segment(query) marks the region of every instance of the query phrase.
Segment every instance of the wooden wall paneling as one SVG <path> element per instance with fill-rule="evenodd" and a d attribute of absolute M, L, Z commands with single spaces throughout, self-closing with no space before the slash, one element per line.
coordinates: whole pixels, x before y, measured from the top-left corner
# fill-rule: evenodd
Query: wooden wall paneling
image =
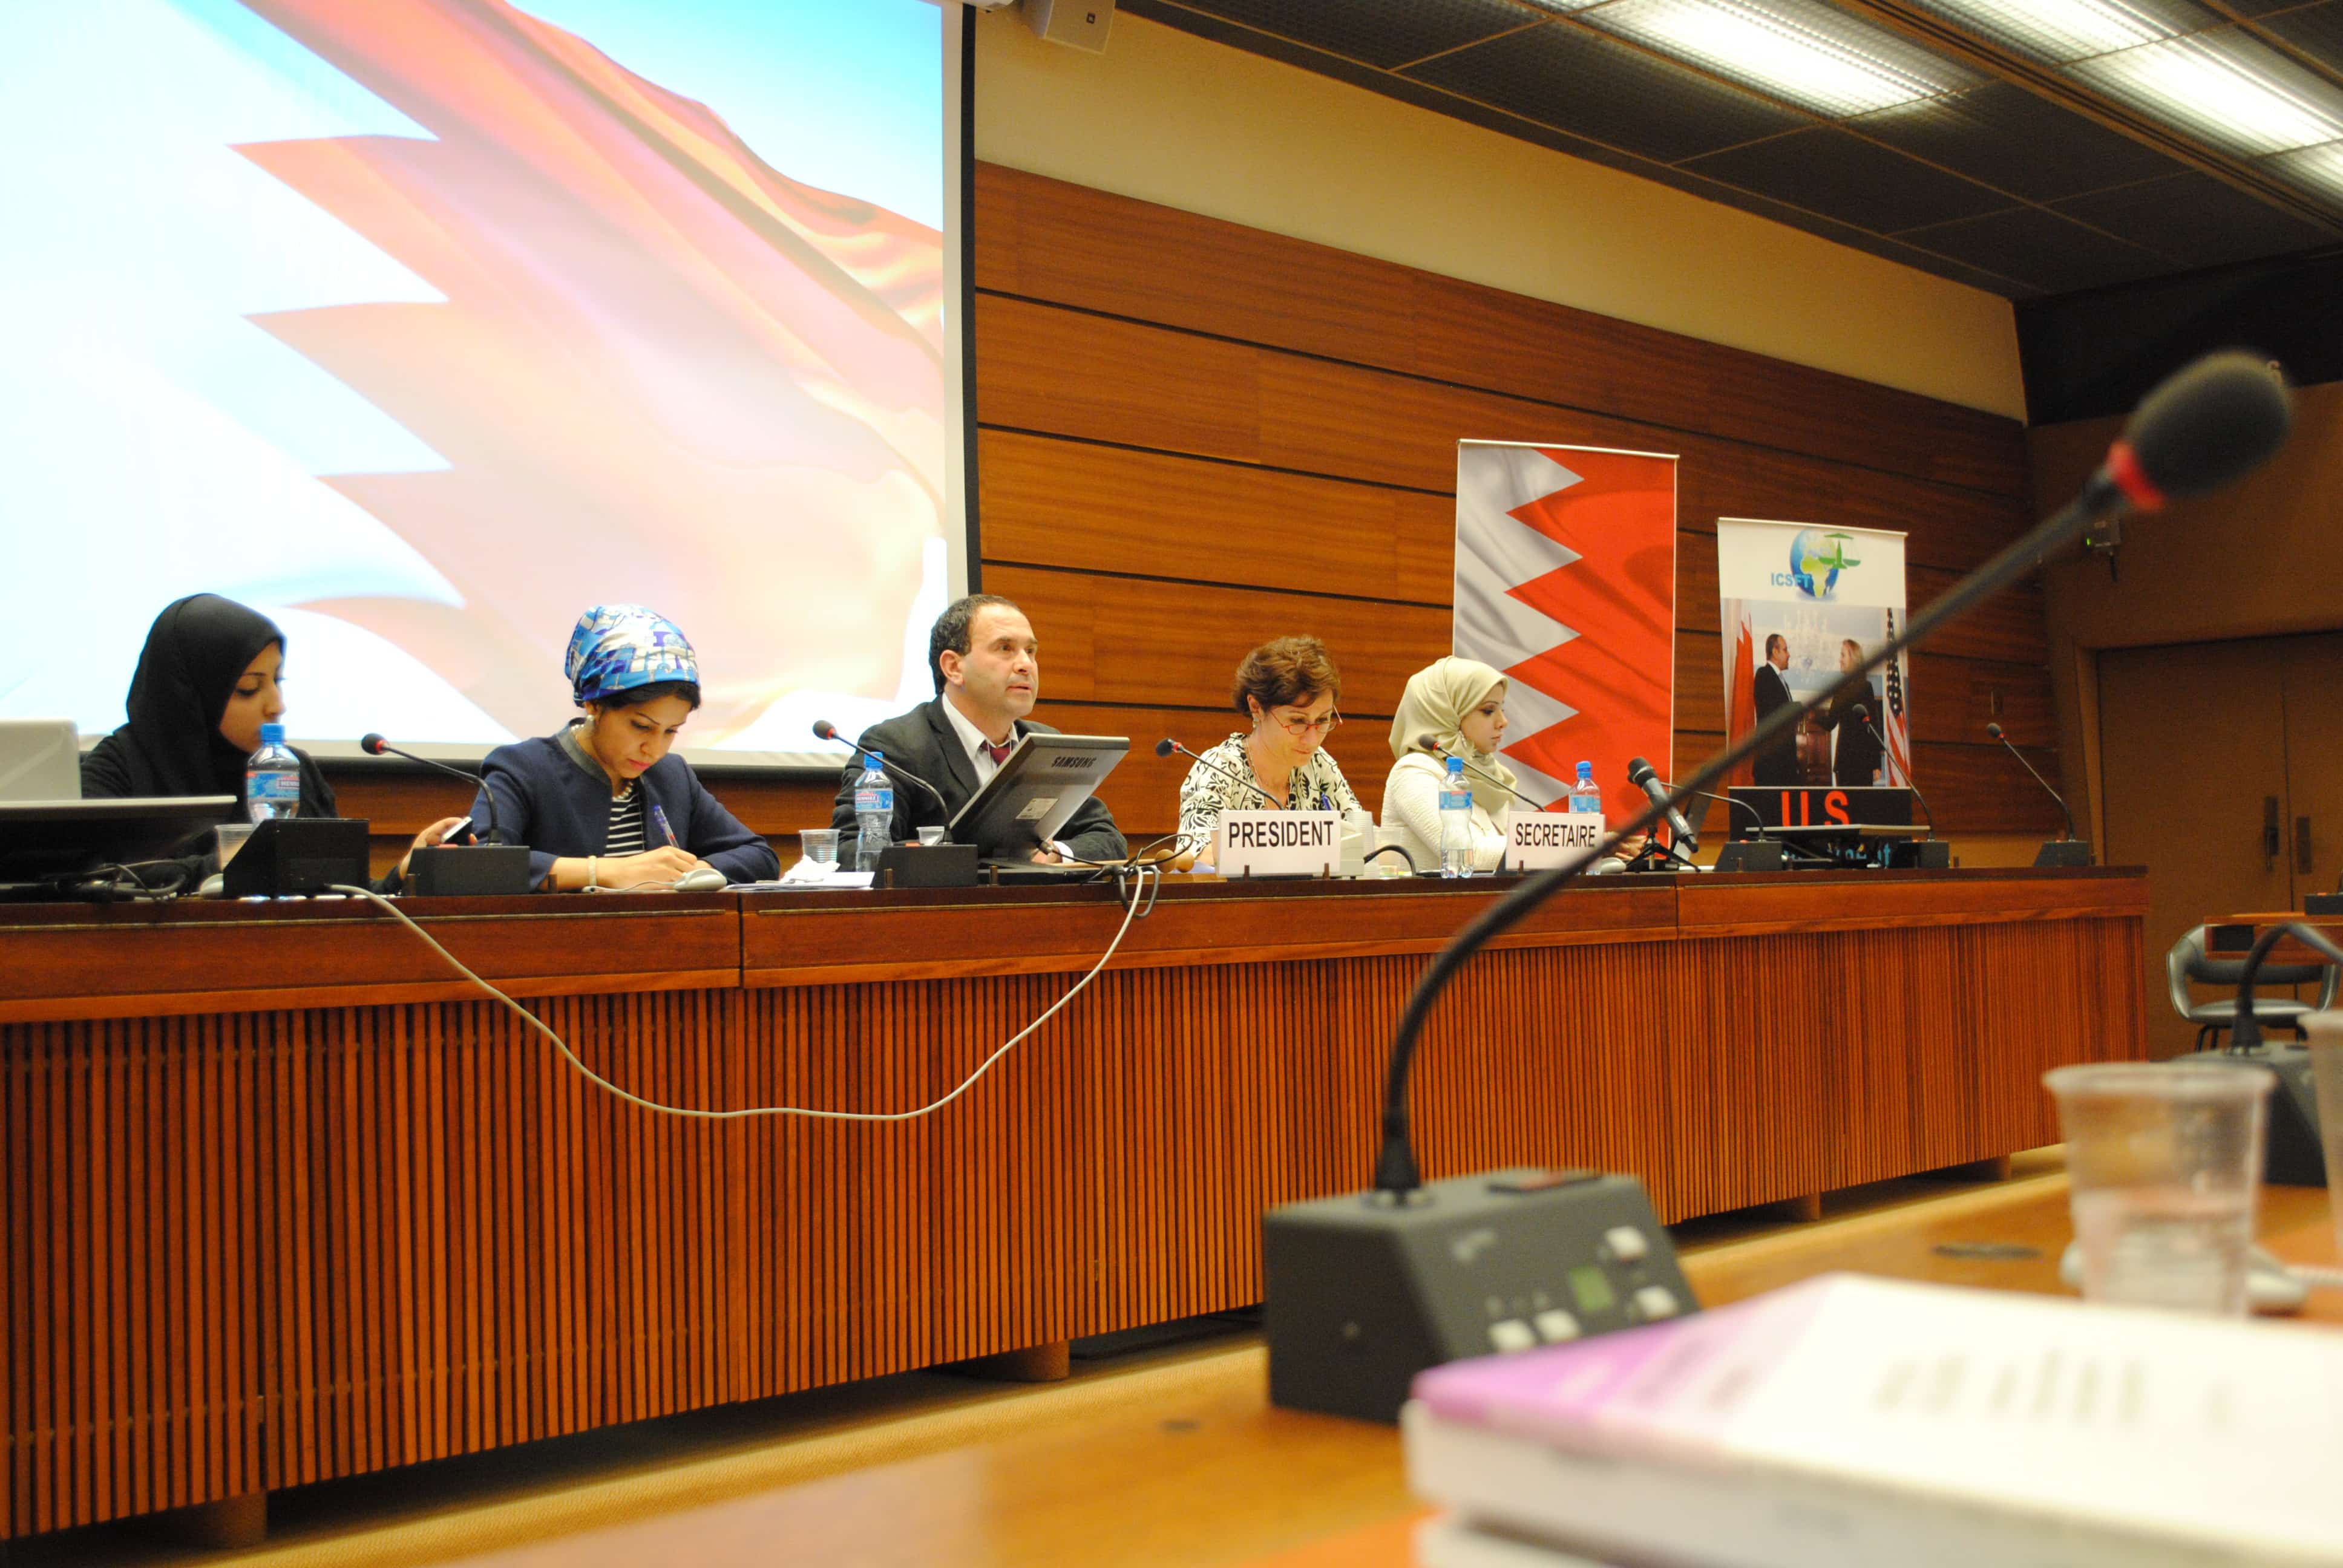
<path fill-rule="evenodd" d="M 975 286 L 1333 357 L 1406 366 L 1417 273 L 1389 263 L 980 162 L 976 176 L 979 234 L 996 214 L 1006 215 L 1008 243 L 979 250 Z"/>
<path fill-rule="evenodd" d="M 988 564 L 1020 564 L 1447 605 L 1453 587 L 1453 502 L 1451 496 L 1282 472 L 1260 467 L 989 428 L 980 432 L 979 466 L 983 551 Z"/>
<path fill-rule="evenodd" d="M 2022 501 L 1574 409 L 992 295 L 977 300 L 979 413 L 985 425 L 1210 457 L 1427 491 L 1453 491 L 1454 441 L 1461 437 L 1554 442 L 1678 454 L 1684 461 L 1679 510 L 1687 526 L 1712 528 L 1716 515 L 1755 516 L 1906 528 L 1916 561 L 1963 569 L 2024 529 Z M 1989 528 L 1989 543 L 1969 537 Z"/>
<path fill-rule="evenodd" d="M 2026 485 L 2021 429 L 2015 421 L 1757 355 L 995 166 L 978 166 L 978 231 L 1001 214 L 997 244 L 980 242 L 977 286 L 1271 346 L 1623 415 L 1976 487 L 2016 494 Z M 1864 409 L 1878 416 L 1879 428 L 1864 429 Z"/>
<path fill-rule="evenodd" d="M 1450 650 L 1453 618 L 1448 607 L 1407 606 L 1199 584 L 1172 587 L 1149 581 L 1000 566 L 988 572 L 988 585 L 1027 608 L 1041 643 L 1041 692 L 1056 700 L 1218 709 L 1230 704 L 1233 672 L 1248 650 L 1275 636 L 1304 632 L 1322 638 L 1342 673 L 1343 713 L 1386 717 L 1394 711 L 1407 677 Z"/>

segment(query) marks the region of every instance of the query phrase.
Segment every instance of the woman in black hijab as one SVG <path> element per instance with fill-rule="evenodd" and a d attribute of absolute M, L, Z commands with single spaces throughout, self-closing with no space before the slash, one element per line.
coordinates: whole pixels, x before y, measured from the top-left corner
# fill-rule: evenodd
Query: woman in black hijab
<path fill-rule="evenodd" d="M 275 623 L 246 607 L 217 595 L 201 594 L 176 600 L 163 610 L 150 628 L 126 701 L 129 722 L 103 739 L 81 759 L 84 798 L 228 795 L 239 801 L 232 818 L 242 819 L 246 759 L 260 746 L 260 726 L 278 721 L 286 709 L 282 694 L 284 636 Z M 300 817 L 335 817 L 335 793 L 310 756 L 295 749 L 300 764 Z M 436 846 L 465 819 L 447 817 L 425 829 L 409 849 Z M 408 863 L 403 856 L 398 868 L 376 885 L 381 890 L 397 891 Z"/>
<path fill-rule="evenodd" d="M 260 747 L 260 725 L 278 720 L 285 708 L 281 691 L 284 636 L 272 621 L 239 603 L 216 595 L 203 593 L 176 600 L 163 610 L 150 628 L 127 698 L 128 722 L 98 743 L 81 761 L 84 798 L 229 795 L 243 800 L 246 759 Z M 335 816 L 335 794 L 310 757 L 297 750 L 300 760 L 301 817 Z"/>

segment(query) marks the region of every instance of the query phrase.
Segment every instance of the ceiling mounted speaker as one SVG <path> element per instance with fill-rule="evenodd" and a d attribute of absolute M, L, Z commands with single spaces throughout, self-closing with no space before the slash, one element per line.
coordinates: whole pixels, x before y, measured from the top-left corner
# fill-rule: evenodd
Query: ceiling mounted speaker
<path fill-rule="evenodd" d="M 1026 0 L 1026 14 L 1032 30 L 1045 40 L 1102 54 L 1114 14 L 1114 0 Z"/>

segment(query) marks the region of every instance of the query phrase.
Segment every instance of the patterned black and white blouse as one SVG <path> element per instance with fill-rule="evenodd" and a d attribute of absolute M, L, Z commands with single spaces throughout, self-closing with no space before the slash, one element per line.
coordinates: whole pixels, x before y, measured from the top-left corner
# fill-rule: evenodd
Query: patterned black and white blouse
<path fill-rule="evenodd" d="M 1322 747 L 1291 775 L 1288 801 L 1265 801 L 1256 790 L 1252 767 L 1245 749 L 1246 734 L 1238 732 L 1200 755 L 1203 761 L 1192 765 L 1181 789 L 1180 849 L 1210 856 L 1216 824 L 1223 810 L 1275 809 L 1353 810 L 1363 809 L 1332 754 Z"/>

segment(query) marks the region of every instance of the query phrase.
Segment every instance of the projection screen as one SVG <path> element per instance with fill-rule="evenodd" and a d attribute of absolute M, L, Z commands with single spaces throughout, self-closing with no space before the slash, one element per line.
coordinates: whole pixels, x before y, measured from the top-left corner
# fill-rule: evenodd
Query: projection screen
<path fill-rule="evenodd" d="M 212 590 L 253 605 L 286 628 L 289 734 L 329 757 L 374 729 L 451 758 L 558 727 L 572 712 L 560 655 L 577 616 L 596 602 L 647 603 L 680 624 L 700 655 L 706 700 L 681 737 L 696 760 L 767 764 L 834 761 L 806 727 L 824 716 L 849 732 L 926 698 L 925 628 L 965 582 L 960 8 L 920 0 L 76 0 L 8 8 L 0 31 L 11 85 L 0 98 L 0 313 L 7 317 L 0 386 L 0 536 L 19 582 L 12 649 L 0 669 L 0 717 L 71 717 L 87 738 L 115 727 L 148 623 L 173 598 Z"/>

